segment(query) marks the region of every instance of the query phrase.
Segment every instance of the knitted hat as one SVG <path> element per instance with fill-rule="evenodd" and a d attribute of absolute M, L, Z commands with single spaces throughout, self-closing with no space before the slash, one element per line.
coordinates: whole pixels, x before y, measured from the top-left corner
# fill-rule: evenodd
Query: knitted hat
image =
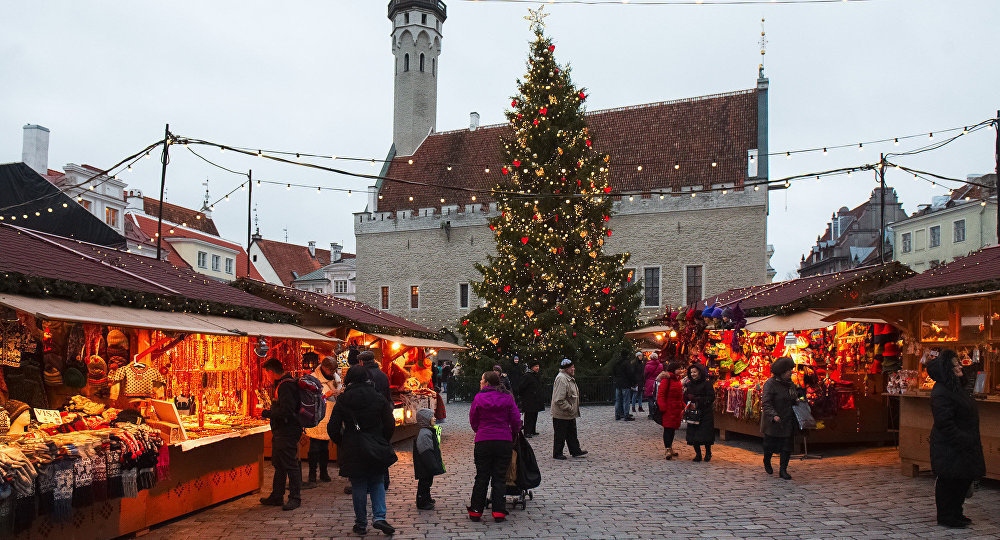
<path fill-rule="evenodd" d="M 108 356 L 129 356 L 129 343 L 125 334 L 121 330 L 113 329 L 108 332 L 107 339 Z"/>
<path fill-rule="evenodd" d="M 567 369 L 573 366 L 573 361 L 567 358 L 565 358 L 561 361 L 560 365 L 560 369 Z"/>
<path fill-rule="evenodd" d="M 22 414 L 28 411 L 30 407 L 26 403 L 16 400 L 11 399 L 6 401 L 3 407 L 7 412 L 9 416 L 10 423 L 13 423 Z"/>
<path fill-rule="evenodd" d="M 778 377 L 791 370 L 796 366 L 792 358 L 785 356 L 777 359 L 772 363 L 770 368 L 773 376 Z"/>
<path fill-rule="evenodd" d="M 713 318 L 722 318 L 723 314 L 723 310 L 719 307 L 715 307 L 712 311 L 711 316 Z"/>
<path fill-rule="evenodd" d="M 100 381 L 106 378 L 107 374 L 107 364 L 99 355 L 91 355 L 88 359 L 88 380 L 93 381 Z"/>
<path fill-rule="evenodd" d="M 56 367 L 50 367 L 45 370 L 43 378 L 45 385 L 55 387 L 62 386 L 63 384 L 62 375 Z"/>
<path fill-rule="evenodd" d="M 63 371 L 62 376 L 63 383 L 68 387 L 78 389 L 86 386 L 87 380 L 83 372 L 78 367 L 68 367 Z"/>

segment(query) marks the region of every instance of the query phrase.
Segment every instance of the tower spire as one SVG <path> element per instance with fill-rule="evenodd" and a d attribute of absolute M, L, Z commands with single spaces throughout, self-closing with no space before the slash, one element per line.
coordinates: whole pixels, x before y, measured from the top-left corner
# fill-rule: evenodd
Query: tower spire
<path fill-rule="evenodd" d="M 438 60 L 441 52 L 442 28 L 447 16 L 447 8 L 443 0 L 391 0 L 388 7 L 388 17 L 392 22 L 392 50 L 394 57 L 394 111 L 393 142 L 397 156 L 412 156 L 428 135 L 436 130 Z"/>
<path fill-rule="evenodd" d="M 759 65 L 759 78 L 762 79 L 764 78 L 764 60 L 766 52 L 766 47 L 767 43 L 765 27 L 765 19 L 761 17 L 761 36 L 759 42 L 761 58 L 761 61 Z"/>

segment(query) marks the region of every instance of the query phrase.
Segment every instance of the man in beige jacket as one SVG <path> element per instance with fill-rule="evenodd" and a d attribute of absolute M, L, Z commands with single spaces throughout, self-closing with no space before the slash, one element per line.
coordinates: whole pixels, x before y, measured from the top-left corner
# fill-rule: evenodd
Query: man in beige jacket
<path fill-rule="evenodd" d="M 580 393 L 574 377 L 575 367 L 570 359 L 562 359 L 560 366 L 560 371 L 554 380 L 550 411 L 553 417 L 554 435 L 554 444 L 553 459 L 567 459 L 563 451 L 564 446 L 568 445 L 570 454 L 574 457 L 581 457 L 589 453 L 580 448 L 577 432 L 576 420 L 580 415 L 579 403 Z"/>

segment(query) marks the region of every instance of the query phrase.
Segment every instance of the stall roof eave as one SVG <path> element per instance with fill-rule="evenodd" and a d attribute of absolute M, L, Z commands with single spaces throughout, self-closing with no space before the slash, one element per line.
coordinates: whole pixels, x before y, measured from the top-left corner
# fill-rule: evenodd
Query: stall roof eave
<path fill-rule="evenodd" d="M 789 315 L 772 315 L 760 317 L 753 321 L 748 321 L 746 330 L 752 332 L 783 332 L 812 330 L 826 327 L 839 321 L 830 321 L 826 318 L 832 314 L 827 310 L 809 309 Z M 841 321 L 863 323 L 880 323 L 884 321 L 879 318 L 864 318 L 856 316 L 848 316 Z"/>
<path fill-rule="evenodd" d="M 674 329 L 670 326 L 660 325 L 655 325 L 637 329 L 625 333 L 625 336 L 634 339 L 640 339 L 658 333 L 667 333 Z"/>
<path fill-rule="evenodd" d="M 946 301 L 954 301 L 987 297 L 1000 294 L 999 290 L 981 292 L 923 298 L 846 308 L 835 311 L 823 319 L 831 323 L 847 320 L 853 320 L 861 316 L 875 317 L 878 322 L 895 322 L 886 319 L 880 312 L 886 310 L 892 310 L 927 303 Z"/>
<path fill-rule="evenodd" d="M 39 298 L 6 294 L 0 294 L 0 303 L 14 309 L 28 313 L 42 319 L 59 321 L 139 328 L 150 328 L 177 332 L 233 336 L 238 334 L 185 313 L 159 311 L 103 305 L 50 298 Z"/>
<path fill-rule="evenodd" d="M 385 334 L 371 333 L 370 335 L 377 337 L 381 339 L 397 343 L 410 347 L 417 347 L 438 349 L 445 350 L 466 350 L 468 347 L 441 340 L 437 340 L 404 336 L 397 336 Z"/>
<path fill-rule="evenodd" d="M 288 324 L 270 323 L 248 320 L 214 316 L 195 315 L 194 317 L 204 320 L 209 323 L 223 328 L 232 333 L 240 335 L 273 337 L 273 338 L 296 339 L 306 341 L 316 341 L 337 342 L 342 341 L 338 338 L 325 335 L 296 325 Z"/>

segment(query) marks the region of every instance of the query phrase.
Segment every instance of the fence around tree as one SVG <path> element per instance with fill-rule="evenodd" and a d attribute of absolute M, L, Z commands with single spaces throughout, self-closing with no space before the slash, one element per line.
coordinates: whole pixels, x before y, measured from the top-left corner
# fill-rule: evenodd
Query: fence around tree
<path fill-rule="evenodd" d="M 580 391 L 581 399 L 581 404 L 608 404 L 614 402 L 614 389 L 612 377 L 576 377 L 576 381 Z M 480 390 L 480 377 L 459 376 L 451 378 L 448 384 L 448 401 L 471 402 L 476 393 Z M 553 379 L 543 379 L 543 390 L 547 403 L 552 392 Z"/>

